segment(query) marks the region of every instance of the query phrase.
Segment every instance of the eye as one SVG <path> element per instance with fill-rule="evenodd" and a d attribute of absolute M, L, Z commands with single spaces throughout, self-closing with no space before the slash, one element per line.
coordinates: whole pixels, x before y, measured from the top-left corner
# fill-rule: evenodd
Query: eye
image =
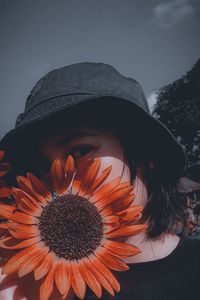
<path fill-rule="evenodd" d="M 77 146 L 72 149 L 71 148 L 70 154 L 76 159 L 77 159 L 87 154 L 93 150 L 93 146 L 91 145 L 83 145 L 81 146 Z"/>

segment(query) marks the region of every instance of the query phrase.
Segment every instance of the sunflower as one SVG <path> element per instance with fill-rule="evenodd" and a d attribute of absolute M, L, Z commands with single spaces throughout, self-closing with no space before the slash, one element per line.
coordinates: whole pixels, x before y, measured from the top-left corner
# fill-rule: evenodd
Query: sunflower
<path fill-rule="evenodd" d="M 0 240 L 0 247 L 17 251 L 3 266 L 2 274 L 9 274 L 15 272 L 21 277 L 33 272 L 35 280 L 40 280 L 40 300 L 47 300 L 53 294 L 54 285 L 59 292 L 61 299 L 65 299 L 72 287 L 78 298 L 84 299 L 87 285 L 99 299 L 102 295 L 102 288 L 112 295 L 120 291 L 120 285 L 112 271 L 123 271 L 128 270 L 128 265 L 122 260 L 127 257 L 135 255 L 141 252 L 138 248 L 123 241 L 124 240 L 143 231 L 147 228 L 146 224 L 135 225 L 134 221 L 140 218 L 143 207 L 131 205 L 134 199 L 133 188 L 129 183 L 121 182 L 119 177 L 107 183 L 103 183 L 110 173 L 112 166 L 107 167 L 99 176 L 101 160 L 96 158 L 89 164 L 83 164 L 79 171 L 76 171 L 74 160 L 72 156 L 68 156 L 64 167 L 58 159 L 53 162 L 51 168 L 51 188 L 31 173 L 28 173 L 26 177 L 18 176 L 17 180 L 19 187 L 12 189 L 16 204 L 12 205 L 0 204 L 0 216 L 7 220 L 0 227 L 4 233 Z"/>
<path fill-rule="evenodd" d="M 5 151 L 1 150 L 0 151 L 0 198 L 5 198 L 9 196 L 10 196 L 11 192 L 11 190 L 8 186 L 7 188 L 4 183 L 1 179 L 10 169 L 10 167 L 11 167 L 9 163 L 3 162 L 2 161 L 5 155 Z"/>

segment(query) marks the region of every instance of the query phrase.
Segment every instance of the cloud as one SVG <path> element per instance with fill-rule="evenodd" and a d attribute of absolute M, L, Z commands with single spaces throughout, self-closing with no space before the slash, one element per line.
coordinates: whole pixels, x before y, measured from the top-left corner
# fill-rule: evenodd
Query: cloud
<path fill-rule="evenodd" d="M 196 2 L 195 0 L 170 0 L 168 1 L 161 1 L 154 9 L 154 20 L 161 28 L 165 30 L 176 24 L 180 23 L 192 18 L 195 14 L 195 10 Z"/>
<path fill-rule="evenodd" d="M 151 114 L 154 108 L 155 103 L 156 105 L 157 99 L 156 92 L 154 92 L 148 96 L 147 99 L 147 100 L 150 108 Z"/>

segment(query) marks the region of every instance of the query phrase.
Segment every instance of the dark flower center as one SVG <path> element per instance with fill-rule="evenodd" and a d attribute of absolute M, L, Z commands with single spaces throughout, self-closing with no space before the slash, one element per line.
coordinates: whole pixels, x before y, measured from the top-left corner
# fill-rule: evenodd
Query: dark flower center
<path fill-rule="evenodd" d="M 95 206 L 83 197 L 67 194 L 69 195 L 58 196 L 44 208 L 40 218 L 39 227 L 41 233 L 42 239 L 49 249 L 59 256 L 70 260 L 77 259 L 87 256 L 92 253 L 100 244 L 101 239 L 103 235 L 103 225 L 101 216 Z"/>

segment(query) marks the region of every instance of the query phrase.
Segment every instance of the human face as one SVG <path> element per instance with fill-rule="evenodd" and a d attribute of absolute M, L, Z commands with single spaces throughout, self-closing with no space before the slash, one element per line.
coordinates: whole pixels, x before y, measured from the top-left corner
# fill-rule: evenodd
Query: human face
<path fill-rule="evenodd" d="M 101 166 L 99 172 L 100 175 L 104 169 L 112 164 L 112 170 L 108 177 L 104 183 L 108 182 L 119 176 L 121 177 L 121 182 L 128 182 L 132 184 L 130 177 L 130 170 L 124 154 L 123 146 L 118 137 L 111 132 L 90 127 L 78 127 L 60 131 L 53 136 L 51 136 L 45 139 L 40 146 L 39 150 L 43 158 L 49 162 L 51 162 L 56 159 L 60 159 L 63 165 L 68 155 L 73 155 L 77 169 L 83 159 L 92 158 L 101 158 Z M 146 196 L 147 194 L 145 185 L 141 175 L 141 171 L 138 169 L 138 176 L 136 176 L 135 185 L 139 199 L 135 198 L 135 204 L 141 204 L 146 201 Z M 45 174 L 42 175 L 45 179 Z"/>

